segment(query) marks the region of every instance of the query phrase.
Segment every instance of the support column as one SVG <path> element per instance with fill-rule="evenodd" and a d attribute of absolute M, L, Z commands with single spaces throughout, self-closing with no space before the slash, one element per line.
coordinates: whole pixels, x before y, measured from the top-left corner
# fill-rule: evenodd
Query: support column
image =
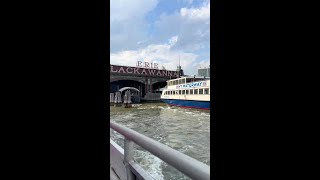
<path fill-rule="evenodd" d="M 149 86 L 148 82 L 148 78 L 146 76 L 145 80 L 146 84 L 145 82 L 145 93 L 147 94 L 149 89 L 148 86 Z"/>
<path fill-rule="evenodd" d="M 152 77 L 150 77 L 150 88 L 151 94 L 153 92 L 152 79 Z"/>

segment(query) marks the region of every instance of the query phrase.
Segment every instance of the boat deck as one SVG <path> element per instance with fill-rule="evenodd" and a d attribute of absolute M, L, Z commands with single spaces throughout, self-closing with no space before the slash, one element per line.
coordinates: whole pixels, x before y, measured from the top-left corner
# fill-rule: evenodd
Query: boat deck
<path fill-rule="evenodd" d="M 110 165 L 110 180 L 120 180 L 120 179 L 116 174 Z"/>

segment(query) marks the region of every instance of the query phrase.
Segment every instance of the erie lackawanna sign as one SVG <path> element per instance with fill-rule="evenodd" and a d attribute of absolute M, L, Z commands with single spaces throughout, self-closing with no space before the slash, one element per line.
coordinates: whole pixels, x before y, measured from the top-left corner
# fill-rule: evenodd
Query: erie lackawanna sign
<path fill-rule="evenodd" d="M 147 76 L 151 76 L 166 77 L 170 78 L 169 77 L 173 78 L 178 77 L 178 73 L 177 71 L 173 71 L 154 69 L 143 68 L 124 66 L 110 65 L 110 73 L 115 74 L 124 74 L 128 75 Z"/>

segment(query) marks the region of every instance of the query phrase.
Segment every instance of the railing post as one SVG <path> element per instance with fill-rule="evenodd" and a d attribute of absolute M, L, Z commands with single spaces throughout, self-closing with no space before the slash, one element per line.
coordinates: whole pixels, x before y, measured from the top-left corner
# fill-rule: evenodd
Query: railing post
<path fill-rule="evenodd" d="M 134 154 L 133 147 L 133 142 L 129 140 L 126 137 L 124 140 L 124 161 L 126 169 L 127 179 L 128 180 L 135 180 L 135 176 L 132 171 L 131 172 L 129 165 L 130 167 L 129 162 L 132 161 L 133 161 L 133 152 Z"/>

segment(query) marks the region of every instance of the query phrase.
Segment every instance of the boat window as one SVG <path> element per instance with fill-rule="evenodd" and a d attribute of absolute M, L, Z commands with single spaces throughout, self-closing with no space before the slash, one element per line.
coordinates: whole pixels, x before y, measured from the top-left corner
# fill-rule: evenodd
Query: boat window
<path fill-rule="evenodd" d="M 173 95 L 175 95 L 175 91 L 173 91 Z"/>
<path fill-rule="evenodd" d="M 193 94 L 193 89 L 190 89 L 190 94 Z"/>
<path fill-rule="evenodd" d="M 179 93 L 177 90 L 176 92 L 177 96 Z"/>
<path fill-rule="evenodd" d="M 170 91 L 171 96 L 173 93 L 173 91 Z"/>
<path fill-rule="evenodd" d="M 204 94 L 209 94 L 209 89 L 207 88 L 204 89 Z"/>
<path fill-rule="evenodd" d="M 179 90 L 179 94 L 181 94 L 181 90 Z"/>
<path fill-rule="evenodd" d="M 186 82 L 186 78 L 183 78 L 182 81 L 183 84 L 187 83 Z"/>
<path fill-rule="evenodd" d="M 203 89 L 199 89 L 199 94 L 203 94 Z"/>
<path fill-rule="evenodd" d="M 186 81 L 186 83 L 188 83 L 192 81 L 192 79 L 191 78 L 187 78 Z"/>
<path fill-rule="evenodd" d="M 185 94 L 185 90 L 182 90 L 182 94 Z"/>
<path fill-rule="evenodd" d="M 189 90 L 186 90 L 186 94 L 189 94 Z"/>
<path fill-rule="evenodd" d="M 198 94 L 198 89 L 194 89 L 194 94 Z"/>

